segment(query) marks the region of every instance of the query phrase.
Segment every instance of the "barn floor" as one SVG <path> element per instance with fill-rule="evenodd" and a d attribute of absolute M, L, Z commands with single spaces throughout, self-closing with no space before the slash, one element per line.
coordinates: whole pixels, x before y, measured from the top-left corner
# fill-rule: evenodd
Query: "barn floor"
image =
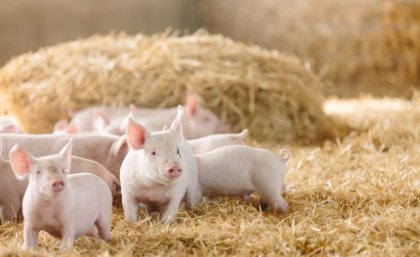
<path fill-rule="evenodd" d="M 192 212 L 181 210 L 175 224 L 165 227 L 144 212 L 139 212 L 139 221 L 133 225 L 124 221 L 119 201 L 114 209 L 111 244 L 87 238 L 78 238 L 73 249 L 62 255 L 107 256 L 149 256 L 153 255 L 170 256 L 194 255 L 201 256 L 221 256 L 225 255 L 246 256 L 315 256 L 420 256 L 420 95 L 411 100 L 362 98 L 350 100 L 328 99 L 324 111 L 350 124 L 356 130 L 345 138 L 334 142 L 326 142 L 321 146 L 306 146 L 286 145 L 291 149 L 293 156 L 286 179 L 287 187 L 286 199 L 291 206 L 287 215 L 279 215 L 271 211 L 260 212 L 255 196 L 250 204 L 237 199 L 222 199 L 218 202 L 203 202 Z M 7 222 L 0 226 L 0 256 L 59 255 L 59 241 L 44 233 L 39 236 L 39 250 L 27 253 L 20 251 L 22 240 L 22 223 L 16 224 Z M 276 152 L 285 145 L 259 144 L 250 140 L 251 144 L 270 148 Z"/>

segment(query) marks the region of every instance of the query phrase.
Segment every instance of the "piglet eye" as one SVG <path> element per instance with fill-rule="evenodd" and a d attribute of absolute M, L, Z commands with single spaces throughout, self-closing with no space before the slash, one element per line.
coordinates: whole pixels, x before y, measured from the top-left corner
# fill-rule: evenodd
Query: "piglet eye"
<path fill-rule="evenodd" d="M 154 157 L 156 155 L 156 151 L 152 151 L 151 155 L 152 154 Z"/>
<path fill-rule="evenodd" d="M 180 155 L 180 151 L 178 147 L 177 150 L 177 154 Z"/>
<path fill-rule="evenodd" d="M 37 170 L 36 173 L 38 175 L 42 172 L 39 170 Z"/>

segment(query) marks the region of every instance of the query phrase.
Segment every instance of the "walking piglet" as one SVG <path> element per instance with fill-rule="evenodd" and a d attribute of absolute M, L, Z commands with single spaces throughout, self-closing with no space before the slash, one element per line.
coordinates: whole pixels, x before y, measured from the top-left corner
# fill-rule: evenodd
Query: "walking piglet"
<path fill-rule="evenodd" d="M 278 211 L 283 213 L 287 211 L 288 205 L 281 195 L 283 188 L 283 181 L 286 170 L 286 163 L 290 156 L 289 150 L 282 150 L 288 154 L 284 157 L 278 156 L 267 150 L 263 149 L 236 145 L 231 146 L 225 146 L 202 154 L 196 155 L 199 175 L 199 182 L 204 196 L 210 197 L 227 196 L 236 196 L 248 198 L 251 193 L 256 192 L 261 196 L 261 203 L 274 207 Z"/>
<path fill-rule="evenodd" d="M 109 241 L 112 210 L 112 194 L 106 183 L 96 175 L 90 174 L 82 174 L 66 175 L 70 172 L 71 164 L 71 155 L 72 145 L 70 141 L 58 154 L 35 158 L 25 150 L 16 144 L 9 153 L 9 157 L 12 168 L 18 178 L 24 179 L 29 174 L 29 184 L 23 198 L 22 210 L 24 218 L 24 240 L 23 249 L 32 249 L 36 247 L 39 230 L 44 230 L 54 237 L 62 238 L 61 249 L 65 250 L 72 246 L 75 238 L 82 235 L 90 235 L 94 236 L 97 231 L 102 239 Z"/>

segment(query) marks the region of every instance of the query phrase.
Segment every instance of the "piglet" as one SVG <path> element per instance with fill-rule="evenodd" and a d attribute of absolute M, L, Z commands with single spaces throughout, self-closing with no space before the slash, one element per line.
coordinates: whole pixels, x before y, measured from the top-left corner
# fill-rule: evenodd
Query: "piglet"
<path fill-rule="evenodd" d="M 161 131 L 152 133 L 145 127 L 137 123 L 132 118 L 128 119 L 127 140 L 130 149 L 121 166 L 120 177 L 121 184 L 122 202 L 125 218 L 129 221 L 134 223 L 137 219 L 137 213 L 138 203 L 145 205 L 149 208 L 160 211 L 162 215 L 162 222 L 168 224 L 172 222 L 177 212 L 178 207 L 186 192 L 189 183 L 188 176 L 195 173 L 195 183 L 190 183 L 194 187 L 198 187 L 196 164 L 191 151 L 187 151 L 188 144 L 183 138 L 182 126 L 178 115 L 169 130 Z M 189 200 L 190 205 L 195 204 L 199 199 Z M 193 162 L 189 162 L 192 158 Z"/>
<path fill-rule="evenodd" d="M 112 193 L 104 181 L 95 175 L 91 174 L 81 174 L 67 175 L 70 171 L 72 146 L 71 141 L 63 147 L 59 154 L 35 158 L 24 149 L 15 144 L 9 153 L 9 157 L 12 168 L 18 178 L 23 179 L 29 174 L 29 184 L 23 198 L 22 210 L 24 218 L 24 240 L 23 249 L 32 249 L 36 247 L 39 230 L 43 230 L 54 236 L 62 239 L 61 247 L 62 251 L 72 246 L 74 239 L 82 235 L 93 235 L 98 231 L 100 237 L 106 241 L 110 241 L 110 230 L 112 210 Z"/>
<path fill-rule="evenodd" d="M 71 172 L 72 174 L 83 173 L 89 173 L 94 174 L 99 177 L 105 181 L 112 192 L 114 192 L 120 187 L 120 183 L 117 177 L 105 168 L 104 166 L 97 162 L 92 160 L 79 157 L 75 156 L 71 156 Z"/>
<path fill-rule="evenodd" d="M 136 107 L 132 105 L 129 112 L 124 115 L 126 116 L 114 117 L 103 111 L 92 114 L 93 124 L 94 130 L 97 132 L 106 132 L 116 135 L 120 135 L 124 134 L 127 128 L 128 120 L 131 117 L 138 123 L 142 124 L 150 130 L 153 131 L 159 131 L 163 126 L 171 123 L 176 116 L 178 108 L 177 107 L 167 108 L 146 108 Z M 201 104 L 200 99 L 197 95 L 189 94 L 186 100 L 186 104 L 182 108 L 185 113 L 181 120 L 183 128 L 184 137 L 188 139 L 193 139 L 217 133 L 228 133 L 230 130 L 230 126 L 221 122 L 217 116 L 209 110 L 205 109 Z"/>
<path fill-rule="evenodd" d="M 192 140 L 187 140 L 194 154 L 198 154 L 210 151 L 223 146 L 232 145 L 244 145 L 245 143 L 243 142 L 244 138 L 248 135 L 248 130 L 244 129 L 241 133 L 234 133 L 216 134 L 207 136 Z"/>
<path fill-rule="evenodd" d="M 16 219 L 21 210 L 22 200 L 29 181 L 28 177 L 22 180 L 16 178 L 9 162 L 0 158 L 0 206 L 3 210 L 2 215 L 5 220 L 12 220 Z M 100 164 L 94 161 L 74 156 L 72 156 L 71 171 L 72 174 L 85 173 L 91 173 L 96 175 L 106 182 L 111 191 L 116 191 L 120 185 L 118 179 L 104 167 Z M 1 142 L 0 144 L 0 150 L 1 148 Z"/>
<path fill-rule="evenodd" d="M 11 116 L 0 116 L 0 133 L 21 133 L 19 125 L 15 118 Z"/>
<path fill-rule="evenodd" d="M 225 146 L 202 154 L 196 155 L 199 175 L 199 183 L 201 187 L 203 195 L 208 197 L 229 196 L 236 196 L 248 198 L 251 193 L 256 192 L 261 196 L 261 204 L 267 204 L 282 213 L 288 211 L 288 205 L 281 195 L 283 188 L 283 182 L 286 170 L 286 163 L 290 156 L 290 152 L 285 149 L 281 151 L 287 154 L 285 157 L 278 156 L 267 150 L 259 148 L 254 148 L 245 146 L 234 145 L 230 146 Z"/>
<path fill-rule="evenodd" d="M 28 185 L 29 180 L 27 176 L 24 180 L 17 179 L 12 169 L 9 161 L 0 157 L 0 208 L 2 208 L 2 217 L 6 220 L 15 220 L 21 209 L 23 196 Z M 118 180 L 114 175 L 98 162 L 82 158 L 75 156 L 71 156 L 71 174 L 84 173 L 92 173 L 104 180 L 112 191 L 118 189 L 120 185 Z M 3 152 L 3 140 L 0 140 L 0 152 Z"/>

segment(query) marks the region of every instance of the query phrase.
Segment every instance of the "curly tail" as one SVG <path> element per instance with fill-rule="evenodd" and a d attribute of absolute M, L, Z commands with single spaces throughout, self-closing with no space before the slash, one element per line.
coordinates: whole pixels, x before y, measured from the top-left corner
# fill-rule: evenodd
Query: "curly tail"
<path fill-rule="evenodd" d="M 243 139 L 247 137 L 248 133 L 248 129 L 243 129 L 245 130 L 241 130 L 243 131 L 239 133 L 240 140 L 241 139 Z"/>
<path fill-rule="evenodd" d="M 279 154 L 281 159 L 282 159 L 286 162 L 290 160 L 291 156 L 291 155 L 290 151 L 286 148 L 283 148 L 279 150 Z"/>

